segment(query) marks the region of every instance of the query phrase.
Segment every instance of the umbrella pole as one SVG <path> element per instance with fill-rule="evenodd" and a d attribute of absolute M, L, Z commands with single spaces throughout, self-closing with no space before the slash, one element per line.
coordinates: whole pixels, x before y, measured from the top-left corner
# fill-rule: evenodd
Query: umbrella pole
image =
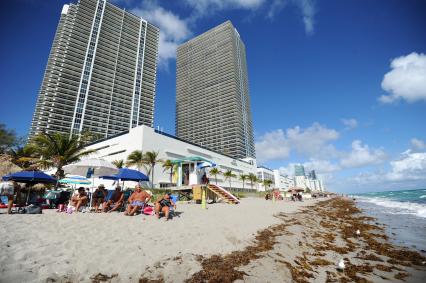
<path fill-rule="evenodd" d="M 30 194 L 31 188 L 30 186 L 27 194 L 26 206 L 28 206 Z"/>
<path fill-rule="evenodd" d="M 89 208 L 89 212 L 91 212 L 92 208 L 92 202 L 94 187 L 94 177 L 92 174 L 92 189 L 90 193 L 90 199 Z"/>

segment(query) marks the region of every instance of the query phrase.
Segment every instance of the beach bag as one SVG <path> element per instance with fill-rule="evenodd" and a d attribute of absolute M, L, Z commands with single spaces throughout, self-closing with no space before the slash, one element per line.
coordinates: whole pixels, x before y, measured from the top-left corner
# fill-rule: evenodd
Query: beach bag
<path fill-rule="evenodd" d="M 150 206 L 148 206 L 143 209 L 143 214 L 148 215 L 153 215 L 154 213 L 154 211 L 152 207 Z"/>
<path fill-rule="evenodd" d="M 39 207 L 41 206 L 31 204 L 31 205 L 28 206 L 23 208 L 20 208 L 18 211 L 19 214 L 41 214 L 42 212 L 42 207 Z"/>

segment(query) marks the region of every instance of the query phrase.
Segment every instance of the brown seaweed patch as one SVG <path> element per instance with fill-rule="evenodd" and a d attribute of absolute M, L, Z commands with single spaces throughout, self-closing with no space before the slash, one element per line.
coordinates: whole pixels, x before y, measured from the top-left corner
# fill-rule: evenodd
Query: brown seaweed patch
<path fill-rule="evenodd" d="M 374 254 L 367 254 L 365 255 L 354 257 L 357 258 L 365 260 L 376 261 L 383 262 L 383 259 L 379 257 Z"/>
<path fill-rule="evenodd" d="M 186 282 L 232 282 L 238 279 L 242 279 L 246 273 L 242 271 L 236 270 L 236 268 L 247 265 L 252 260 L 259 258 L 261 253 L 272 250 L 273 247 L 276 243 L 276 237 L 282 235 L 288 225 L 280 224 L 281 225 L 276 225 L 263 230 L 257 233 L 255 244 L 251 245 L 240 251 L 235 251 L 229 254 L 223 256 L 221 255 L 214 255 L 207 258 L 202 257 L 200 258 L 202 270 L 192 275 Z"/>
<path fill-rule="evenodd" d="M 99 273 L 89 278 L 93 281 L 91 282 L 93 283 L 110 282 L 111 279 L 118 276 L 118 274 L 113 274 L 110 276 L 100 273 Z"/>
<path fill-rule="evenodd" d="M 327 260 L 321 258 L 317 258 L 310 262 L 311 265 L 318 266 L 322 266 L 333 265 L 333 263 Z"/>
<path fill-rule="evenodd" d="M 400 280 L 405 281 L 405 280 L 409 275 L 409 274 L 404 272 L 400 272 L 398 273 L 393 277 L 396 279 Z"/>

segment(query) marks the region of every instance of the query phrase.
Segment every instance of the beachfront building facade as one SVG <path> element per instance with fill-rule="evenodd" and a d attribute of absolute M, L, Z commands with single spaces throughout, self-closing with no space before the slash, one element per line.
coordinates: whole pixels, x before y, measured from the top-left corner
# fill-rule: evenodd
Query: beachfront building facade
<path fill-rule="evenodd" d="M 164 161 L 169 159 L 176 164 L 172 170 L 163 168 L 161 162 L 157 162 L 154 168 L 154 177 L 153 179 L 155 187 L 183 187 L 202 183 L 204 173 L 211 183 L 229 188 L 230 184 L 229 179 L 225 179 L 223 174 L 211 175 L 210 171 L 213 166 L 217 167 L 222 173 L 229 170 L 237 176 L 231 179 L 232 189 L 250 189 L 247 183 L 243 185 L 242 181 L 237 177 L 242 174 L 256 174 L 256 160 L 251 158 L 243 159 L 236 159 L 183 140 L 150 127 L 142 125 L 131 129 L 126 132 L 113 137 L 98 141 L 87 146 L 86 149 L 96 149 L 97 152 L 86 158 L 100 158 L 111 162 L 115 160 L 121 160 L 126 161 L 127 158 L 133 151 L 138 150 L 143 152 L 152 151 L 158 152 L 158 158 Z M 140 170 L 149 176 L 151 181 L 151 176 L 145 168 L 135 168 Z M 97 182 L 107 183 L 106 179 Z"/>
<path fill-rule="evenodd" d="M 276 188 L 282 191 L 286 191 L 291 188 L 294 187 L 294 177 L 289 177 L 291 176 L 281 174 L 279 170 L 278 169 L 274 169 L 276 170 L 273 170 L 274 175 L 274 179 L 275 187 Z"/>
<path fill-rule="evenodd" d="M 112 4 L 106 0 L 80 0 L 75 4 L 64 5 L 52 45 L 32 120 L 29 137 L 44 132 L 58 132 L 68 134 L 78 134 L 84 131 L 90 131 L 95 138 L 103 138 L 115 135 L 140 125 L 153 126 L 159 34 L 159 29 L 145 20 Z"/>
<path fill-rule="evenodd" d="M 295 187 L 301 188 L 312 192 L 324 192 L 325 190 L 322 180 L 318 179 L 319 178 L 313 179 L 308 178 L 310 177 L 302 176 L 294 176 L 294 183 Z"/>
<path fill-rule="evenodd" d="M 252 118 L 250 107 L 248 79 L 245 46 L 239 34 L 230 21 L 228 21 L 178 46 L 176 63 L 177 67 L 176 96 L 176 135 L 180 138 L 231 156 L 236 159 L 248 158 L 255 158 Z"/>
<path fill-rule="evenodd" d="M 258 167 L 257 168 L 258 190 L 259 191 L 263 191 L 270 190 L 274 188 L 276 188 L 274 173 L 274 171 L 264 166 L 260 166 Z M 265 180 L 269 180 L 272 182 L 271 185 L 267 186 L 264 185 Z"/>

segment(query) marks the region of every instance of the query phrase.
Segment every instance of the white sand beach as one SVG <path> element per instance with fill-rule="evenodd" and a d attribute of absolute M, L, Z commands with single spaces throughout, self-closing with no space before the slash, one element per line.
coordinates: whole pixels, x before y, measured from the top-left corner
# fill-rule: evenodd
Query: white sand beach
<path fill-rule="evenodd" d="M 289 213 L 295 212 L 301 207 L 314 204 L 315 200 L 300 202 L 278 201 L 274 203 L 263 199 L 245 198 L 239 205 L 219 204 L 208 205 L 208 210 L 203 210 L 200 205 L 181 203 L 177 207 L 178 216 L 170 221 L 157 220 L 154 216 L 141 216 L 127 217 L 120 213 L 103 214 L 85 213 L 73 214 L 57 213 L 53 210 L 44 210 L 42 215 L 0 215 L 0 249 L 0 282 L 92 282 L 90 277 L 99 273 L 109 275 L 118 274 L 111 282 L 136 282 L 153 267 L 161 267 L 165 282 L 181 282 L 202 268 L 196 259 L 197 255 L 209 255 L 229 252 L 243 248 L 252 242 L 257 231 L 281 221 L 272 215 L 280 212 Z"/>

